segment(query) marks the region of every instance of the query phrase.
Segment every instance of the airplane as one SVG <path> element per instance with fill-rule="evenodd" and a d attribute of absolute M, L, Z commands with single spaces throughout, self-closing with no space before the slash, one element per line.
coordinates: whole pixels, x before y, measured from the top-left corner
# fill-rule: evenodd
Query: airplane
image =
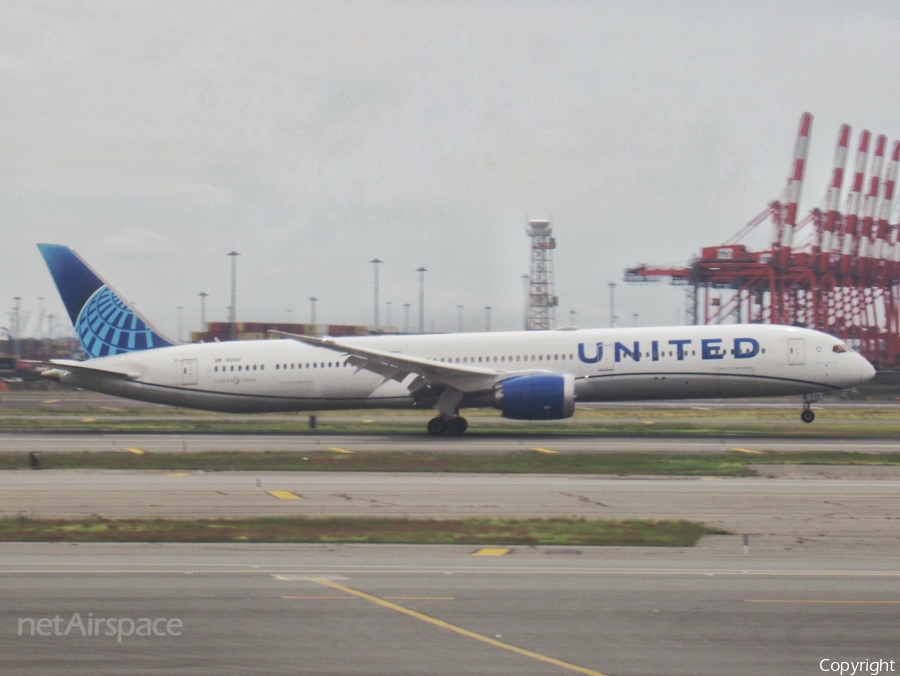
<path fill-rule="evenodd" d="M 802 421 L 809 423 L 816 417 L 810 406 L 824 392 L 853 387 L 872 379 L 876 369 L 862 356 L 834 336 L 804 328 L 775 325 L 717 325 L 410 335 L 380 335 L 340 338 L 285 334 L 271 339 L 190 344 L 178 344 L 164 336 L 68 246 L 38 244 L 88 360 L 51 360 L 44 376 L 72 386 L 126 398 L 194 409 L 233 413 L 314 411 L 373 408 L 436 409 L 437 415 L 426 424 L 431 435 L 461 435 L 469 426 L 459 409 L 494 407 L 506 418 L 521 420 L 556 420 L 572 417 L 576 403 L 622 401 L 803 395 Z"/>

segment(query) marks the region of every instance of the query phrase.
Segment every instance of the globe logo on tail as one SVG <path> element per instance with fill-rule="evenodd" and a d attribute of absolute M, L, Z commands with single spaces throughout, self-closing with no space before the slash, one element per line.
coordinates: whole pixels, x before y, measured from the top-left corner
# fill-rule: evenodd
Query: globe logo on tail
<path fill-rule="evenodd" d="M 155 334 L 110 288 L 104 285 L 93 294 L 84 306 L 79 314 L 76 326 L 76 331 L 83 348 L 89 359 L 164 346 L 171 344 Z"/>

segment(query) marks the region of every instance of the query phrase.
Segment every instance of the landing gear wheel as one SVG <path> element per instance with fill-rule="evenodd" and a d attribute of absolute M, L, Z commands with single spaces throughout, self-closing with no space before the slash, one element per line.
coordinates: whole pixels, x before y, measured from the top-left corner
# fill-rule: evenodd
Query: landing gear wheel
<path fill-rule="evenodd" d="M 462 435 L 467 430 L 468 424 L 465 418 L 460 417 L 456 417 L 446 421 L 446 428 L 447 434 L 455 436 Z"/>
<path fill-rule="evenodd" d="M 444 419 L 440 417 L 437 417 L 430 420 L 427 425 L 427 430 L 430 435 L 439 436 L 448 432 L 447 424 Z"/>
<path fill-rule="evenodd" d="M 804 409 L 801 414 L 801 420 L 805 423 L 812 423 L 815 418 L 815 413 L 809 409 Z"/>

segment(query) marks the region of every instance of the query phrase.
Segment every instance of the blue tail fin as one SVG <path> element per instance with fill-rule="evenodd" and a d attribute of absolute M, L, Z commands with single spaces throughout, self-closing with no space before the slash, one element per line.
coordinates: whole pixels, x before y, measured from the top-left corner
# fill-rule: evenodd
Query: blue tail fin
<path fill-rule="evenodd" d="M 69 247 L 49 244 L 38 244 L 39 249 L 49 269 L 73 324 L 82 347 L 89 358 L 99 357 L 172 345 L 171 341 L 167 340 L 132 308 Z"/>

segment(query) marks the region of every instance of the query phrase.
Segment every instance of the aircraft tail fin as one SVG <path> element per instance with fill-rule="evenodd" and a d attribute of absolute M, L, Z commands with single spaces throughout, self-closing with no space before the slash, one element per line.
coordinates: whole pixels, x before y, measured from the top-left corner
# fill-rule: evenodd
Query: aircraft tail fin
<path fill-rule="evenodd" d="M 53 278 L 83 349 L 89 358 L 106 356 L 173 345 L 173 341 L 168 340 L 112 289 L 80 256 L 67 246 L 48 244 L 37 244 Z"/>

